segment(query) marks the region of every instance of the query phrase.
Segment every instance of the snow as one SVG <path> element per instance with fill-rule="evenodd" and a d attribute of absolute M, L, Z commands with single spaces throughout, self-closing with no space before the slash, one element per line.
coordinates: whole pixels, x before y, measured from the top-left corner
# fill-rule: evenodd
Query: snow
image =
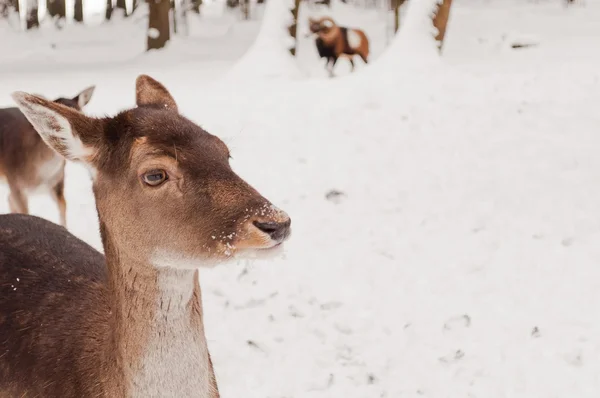
<path fill-rule="evenodd" d="M 425 63 L 437 62 L 440 58 L 438 52 L 437 44 L 434 38 L 437 33 L 437 29 L 429 22 L 437 9 L 441 0 L 421 0 L 406 3 L 406 12 L 408 16 L 402 28 L 403 35 L 397 35 L 386 54 L 380 59 L 381 64 L 385 64 L 391 71 L 392 68 L 405 67 L 408 62 L 415 67 Z M 402 53 L 401 64 L 394 62 L 388 58 L 392 57 L 398 57 Z"/>
<path fill-rule="evenodd" d="M 239 61 L 231 69 L 228 74 L 229 79 L 233 80 L 276 79 L 282 79 L 298 78 L 300 74 L 289 51 L 294 45 L 294 39 L 287 33 L 287 28 L 293 21 L 290 11 L 293 7 L 293 0 L 267 1 L 260 30 L 256 39 L 250 48 Z"/>
<path fill-rule="evenodd" d="M 149 28 L 147 34 L 149 38 L 156 39 L 160 36 L 160 32 L 155 28 Z"/>
<path fill-rule="evenodd" d="M 85 29 L 72 25 L 57 33 L 50 29 L 34 38 L 0 27 L 10 37 L 0 43 L 0 105 L 11 106 L 10 93 L 19 89 L 49 96 L 74 95 L 93 83 L 98 87 L 85 111 L 95 115 L 113 114 L 133 104 L 134 76 L 146 72 L 163 82 L 177 99 L 181 112 L 224 139 L 232 151 L 234 170 L 292 217 L 293 233 L 284 257 L 201 270 L 207 336 L 222 396 L 255 398 L 308 397 L 486 397 L 597 397 L 600 391 L 600 322 L 595 304 L 600 300 L 600 184 L 600 158 L 597 154 L 600 98 L 599 1 L 591 1 L 568 8 L 551 1 L 455 0 L 442 60 L 416 64 L 400 52 L 401 36 L 392 42 L 386 55 L 380 13 L 334 4 L 335 19 L 363 21 L 377 42 L 373 65 L 331 80 L 324 79 L 323 66 L 304 40 L 294 70 L 280 40 L 272 39 L 274 48 L 266 49 L 259 43 L 282 25 L 236 21 L 229 14 L 191 21 L 191 37 L 174 40 L 165 51 L 143 55 L 144 27 L 131 21 Z M 70 162 L 67 169 L 68 227 L 73 233 L 100 248 L 95 207 L 86 170 Z M 31 199 L 32 212 L 58 222 L 58 214 L 49 197 L 37 196 Z M 257 66 L 263 50 L 265 59 L 287 59 L 244 76 L 233 73 L 242 64 Z M 535 38 L 536 47 L 513 50 L 510 41 Z M 413 37 L 424 38 L 415 23 Z M 410 9 L 403 20 L 410 31 Z M 421 48 L 412 48 L 411 56 L 419 56 Z M 8 205 L 0 201 L 0 211 L 8 212 Z M 9 193 L 1 186 L 0 198 Z"/>

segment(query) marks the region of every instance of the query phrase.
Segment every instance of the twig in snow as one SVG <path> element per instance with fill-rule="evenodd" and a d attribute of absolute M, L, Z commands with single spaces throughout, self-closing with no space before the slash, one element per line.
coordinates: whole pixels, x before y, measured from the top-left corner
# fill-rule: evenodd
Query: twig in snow
<path fill-rule="evenodd" d="M 247 340 L 247 344 L 248 346 L 253 348 L 261 352 L 266 355 L 267 355 L 267 351 L 260 346 L 255 342 L 251 340 Z"/>

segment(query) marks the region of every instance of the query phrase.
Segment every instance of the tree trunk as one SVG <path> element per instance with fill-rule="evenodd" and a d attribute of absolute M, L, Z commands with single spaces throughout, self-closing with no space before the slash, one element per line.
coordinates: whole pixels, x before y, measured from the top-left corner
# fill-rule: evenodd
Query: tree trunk
<path fill-rule="evenodd" d="M 191 11 L 192 11 L 197 14 L 200 14 L 200 8 L 202 4 L 202 0 L 192 0 L 191 3 Z"/>
<path fill-rule="evenodd" d="M 74 5 L 74 19 L 76 22 L 83 23 L 83 0 L 75 0 Z"/>
<path fill-rule="evenodd" d="M 178 17 L 179 17 L 180 30 L 184 36 L 189 36 L 188 11 L 192 10 L 191 9 L 191 5 L 190 0 L 183 0 L 180 4 Z"/>
<path fill-rule="evenodd" d="M 40 27 L 39 26 L 38 9 L 37 1 L 35 4 L 31 4 L 28 10 L 27 14 L 26 25 L 26 29 L 29 30 Z"/>
<path fill-rule="evenodd" d="M 38 10 L 38 4 L 36 0 L 23 0 L 19 6 L 19 17 L 20 21 L 21 29 L 25 30 L 29 30 L 34 28 L 39 27 Z"/>
<path fill-rule="evenodd" d="M 437 11 L 433 19 L 433 23 L 436 28 L 438 32 L 435 38 L 438 43 L 438 47 L 441 53 L 447 28 L 448 21 L 449 17 L 452 0 L 443 0 L 441 4 L 438 5 Z"/>
<path fill-rule="evenodd" d="M 66 16 L 66 4 L 65 0 L 47 0 L 46 5 L 47 3 L 47 10 L 48 14 L 52 17 L 65 18 Z"/>
<path fill-rule="evenodd" d="M 149 0 L 149 26 L 147 34 L 147 50 L 163 48 L 170 38 L 169 16 L 170 6 L 170 0 Z"/>
<path fill-rule="evenodd" d="M 300 4 L 301 0 L 294 0 L 294 7 L 291 11 L 293 20 L 291 25 L 287 28 L 290 35 L 294 40 L 294 46 L 289 49 L 290 53 L 294 56 L 296 55 L 297 45 L 297 34 L 298 16 Z"/>
<path fill-rule="evenodd" d="M 131 2 L 129 6 L 131 8 L 127 8 L 125 17 L 129 18 L 130 17 L 132 16 L 137 9 L 139 4 L 137 0 L 131 0 Z"/>
<path fill-rule="evenodd" d="M 177 22 L 179 9 L 178 9 L 176 0 L 171 0 L 171 13 L 173 29 L 173 33 L 177 35 L 178 26 Z"/>
<path fill-rule="evenodd" d="M 392 0 L 392 2 L 391 3 L 394 9 L 394 32 L 398 31 L 400 27 L 400 9 L 402 6 L 407 0 Z"/>
<path fill-rule="evenodd" d="M 249 20 L 250 18 L 250 0 L 242 0 L 241 2 L 241 6 L 243 18 L 245 20 Z"/>
<path fill-rule="evenodd" d="M 113 9 L 112 4 L 112 0 L 106 0 L 105 21 L 106 19 L 107 21 L 111 20 Z"/>
<path fill-rule="evenodd" d="M 128 15 L 126 1 L 124 0 L 116 0 L 115 9 L 122 9 L 123 11 L 123 16 L 127 17 Z"/>
<path fill-rule="evenodd" d="M 11 9 L 11 8 L 18 12 L 18 2 L 11 0 L 0 0 L 0 17 L 6 18 L 10 15 Z"/>

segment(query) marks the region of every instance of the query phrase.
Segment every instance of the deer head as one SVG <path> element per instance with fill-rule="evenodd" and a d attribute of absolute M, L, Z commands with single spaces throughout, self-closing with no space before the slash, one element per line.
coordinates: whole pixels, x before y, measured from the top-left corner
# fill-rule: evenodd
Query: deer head
<path fill-rule="evenodd" d="M 73 98 L 65 98 L 61 97 L 53 101 L 55 102 L 81 111 L 84 107 L 84 106 L 88 104 L 92 96 L 96 86 L 92 86 L 87 88 Z"/>
<path fill-rule="evenodd" d="M 334 20 L 330 17 L 324 17 L 320 19 L 319 18 L 318 23 L 319 25 L 321 30 L 327 30 L 331 29 L 337 25 Z"/>
<path fill-rule="evenodd" d="M 336 26 L 337 26 L 333 19 L 330 17 L 315 18 L 309 17 L 308 20 L 309 24 L 309 28 L 312 33 L 319 33 L 321 32 L 326 33 Z"/>
<path fill-rule="evenodd" d="M 14 93 L 13 98 L 47 144 L 67 159 L 85 164 L 91 171 L 102 235 L 106 250 L 115 250 L 119 255 L 144 260 L 158 267 L 192 268 L 225 260 L 244 252 L 255 252 L 273 248 L 281 244 L 290 234 L 290 219 L 287 214 L 275 207 L 233 171 L 229 165 L 230 151 L 223 142 L 180 114 L 175 101 L 164 86 L 146 75 L 141 75 L 136 82 L 136 108 L 123 111 L 114 117 L 92 118 L 63 105 L 21 92 Z"/>
<path fill-rule="evenodd" d="M 309 24 L 309 28 L 310 32 L 314 33 L 318 33 L 321 29 L 321 25 L 319 20 L 311 17 L 309 17 L 308 20 Z"/>

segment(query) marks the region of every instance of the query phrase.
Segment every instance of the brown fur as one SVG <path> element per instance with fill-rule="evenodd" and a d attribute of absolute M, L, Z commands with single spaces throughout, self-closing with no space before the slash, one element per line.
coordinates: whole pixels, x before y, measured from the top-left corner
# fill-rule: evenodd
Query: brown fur
<path fill-rule="evenodd" d="M 64 174 L 65 162 L 63 158 L 45 144 L 34 128 L 18 108 L 0 109 L 0 177 L 4 177 L 10 188 L 9 201 L 11 212 L 29 214 L 27 192 L 41 188 L 48 190 L 50 194 L 58 206 L 61 224 L 66 226 L 66 202 L 64 196 Z M 73 98 L 60 98 L 54 101 L 77 110 L 81 111 L 79 100 L 81 93 Z M 49 170 L 49 165 L 53 165 L 56 162 L 56 170 L 49 175 L 45 175 Z"/>
<path fill-rule="evenodd" d="M 173 344 L 178 342 L 180 328 L 193 331 L 191 350 L 206 347 L 200 288 L 195 269 L 198 265 L 225 261 L 238 251 L 267 249 L 282 243 L 290 234 L 290 219 L 233 172 L 228 164 L 229 150 L 223 142 L 177 113 L 175 102 L 163 86 L 145 75 L 137 80 L 137 107 L 123 112 L 112 118 L 93 119 L 67 107 L 33 96 L 20 94 L 14 96 L 46 142 L 51 143 L 53 124 L 65 117 L 74 135 L 90 151 L 79 158 L 60 144 L 54 147 L 73 160 L 82 161 L 95 170 L 94 187 L 105 257 L 60 227 L 36 217 L 21 215 L 0 215 L 0 281 L 0 378 L 0 396 L 77 397 L 123 397 L 135 395 L 151 396 L 146 385 L 135 384 L 150 369 L 156 376 L 146 382 L 159 386 L 183 375 L 190 380 L 205 381 L 208 390 L 201 398 L 218 398 L 219 394 L 208 350 L 203 358 L 193 358 L 209 366 L 180 367 L 178 363 L 147 362 L 149 354 L 168 355 Z M 170 178 L 156 188 L 144 185 L 141 177 L 149 170 L 165 169 Z M 165 278 L 192 292 L 189 298 L 164 292 Z M 188 396 L 172 390 L 173 396 Z M 56 113 L 41 112 L 39 106 Z M 181 318 L 183 323 L 168 323 Z"/>

